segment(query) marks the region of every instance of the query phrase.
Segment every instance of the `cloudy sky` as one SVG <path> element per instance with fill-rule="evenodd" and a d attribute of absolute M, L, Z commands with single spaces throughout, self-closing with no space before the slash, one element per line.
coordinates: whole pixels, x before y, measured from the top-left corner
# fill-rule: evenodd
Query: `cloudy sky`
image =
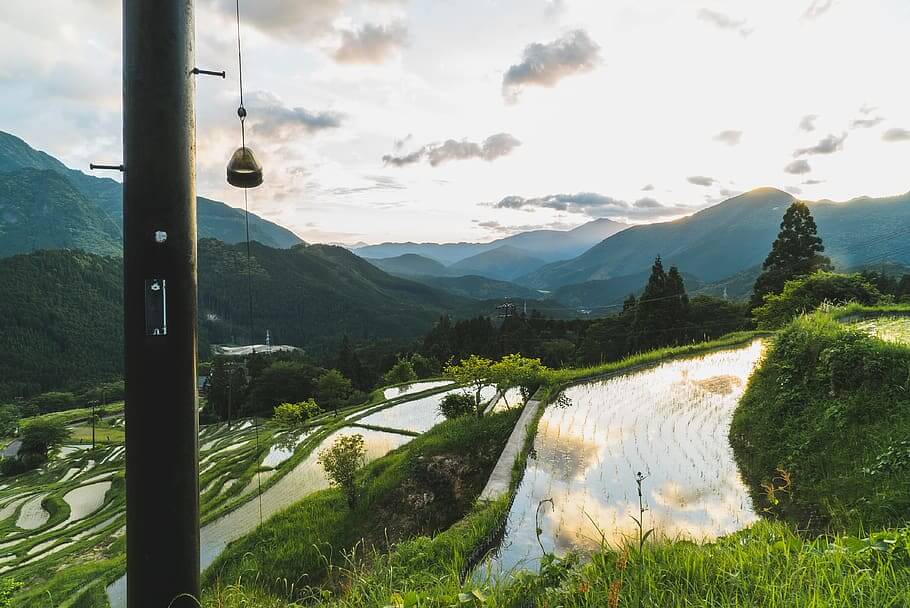
<path fill-rule="evenodd" d="M 598 216 L 642 223 L 677 217 L 757 186 L 774 185 L 808 199 L 887 195 L 906 192 L 910 150 L 910 91 L 903 45 L 910 23 L 910 2 L 903 0 L 343 0 L 242 0 L 249 141 L 265 165 L 267 185 L 251 192 L 251 210 L 317 242 L 489 239 L 532 227 L 573 227 Z M 40 0 L 0 3 L 0 126 L 79 169 L 94 161 L 120 161 L 120 0 Z M 224 164 L 238 143 L 235 40 L 233 36 L 233 0 L 196 0 L 197 65 L 229 72 L 227 81 L 202 77 L 198 82 L 198 193 L 240 206 L 240 194 L 223 183 Z"/>

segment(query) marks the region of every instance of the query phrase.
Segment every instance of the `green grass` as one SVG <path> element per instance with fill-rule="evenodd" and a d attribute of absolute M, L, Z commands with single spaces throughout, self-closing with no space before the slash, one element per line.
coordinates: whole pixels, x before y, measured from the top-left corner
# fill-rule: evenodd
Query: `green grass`
<path fill-rule="evenodd" d="M 113 426 L 103 421 L 95 424 L 95 439 L 96 443 L 115 444 L 123 444 L 125 437 L 125 433 L 122 427 Z M 71 435 L 68 441 L 72 443 L 83 444 L 90 444 L 92 441 L 92 427 L 89 423 L 73 427 Z"/>
<path fill-rule="evenodd" d="M 447 528 L 470 511 L 475 497 L 480 493 L 510 433 L 518 414 L 517 410 L 482 418 L 466 417 L 446 422 L 367 466 L 360 477 L 361 490 L 357 507 L 349 509 L 341 492 L 334 489 L 314 493 L 267 522 L 252 534 L 229 546 L 207 572 L 205 579 L 212 599 L 230 590 L 239 594 L 236 584 L 242 580 L 245 589 L 254 588 L 280 598 L 305 599 L 317 596 L 324 590 L 339 590 L 353 584 L 348 570 L 365 558 L 371 559 L 386 552 L 390 545 L 413 536 L 436 533 Z"/>
<path fill-rule="evenodd" d="M 639 593 L 646 607 L 781 608 L 904 608 L 910 600 L 910 528 L 866 540 L 851 538 L 804 540 L 784 524 L 761 522 L 744 531 L 703 546 L 687 542 L 662 542 L 648 545 L 640 555 L 635 549 L 622 553 L 607 551 L 595 555 L 589 563 L 579 567 L 568 567 L 559 562 L 551 566 L 544 576 L 519 577 L 512 587 L 484 591 L 490 596 L 485 606 L 496 607 L 531 606 L 573 608 L 629 607 L 638 606 Z"/>
<path fill-rule="evenodd" d="M 40 420 L 51 421 L 64 424 L 70 424 L 84 420 L 88 420 L 92 414 L 92 408 L 80 408 L 45 414 L 29 418 L 23 419 L 23 421 Z M 122 414 L 124 410 L 124 402 L 109 403 L 104 409 L 104 415 L 107 416 L 117 414 Z"/>
<path fill-rule="evenodd" d="M 796 319 L 780 333 L 750 382 L 734 417 L 730 437 L 738 460 L 751 488 L 771 481 L 779 467 L 791 476 L 790 491 L 776 492 L 774 500 L 756 491 L 756 503 L 802 525 L 861 534 L 881 527 L 905 525 L 910 519 L 910 348 L 877 339 L 837 322 L 832 315 L 817 313 Z M 780 478 L 774 483 L 778 488 L 786 483 Z"/>
<path fill-rule="evenodd" d="M 549 370 L 545 378 L 547 385 L 553 389 L 569 383 L 615 373 L 631 368 L 658 363 L 666 359 L 701 354 L 715 350 L 727 349 L 744 344 L 759 337 L 772 335 L 772 332 L 752 331 L 735 332 L 714 340 L 658 349 L 632 355 L 620 360 L 582 368 L 569 368 Z"/>

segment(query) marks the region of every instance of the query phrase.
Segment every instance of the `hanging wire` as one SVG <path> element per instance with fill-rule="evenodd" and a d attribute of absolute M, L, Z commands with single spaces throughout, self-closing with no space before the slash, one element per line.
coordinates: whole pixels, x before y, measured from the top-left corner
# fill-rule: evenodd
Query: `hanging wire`
<path fill-rule="evenodd" d="M 247 280 L 248 294 L 250 353 L 252 357 L 255 353 L 253 282 L 249 203 L 247 188 L 243 188 L 244 200 L 246 246 L 247 262 Z M 238 59 L 239 97 L 240 103 L 237 113 L 240 120 L 241 130 L 242 147 L 245 148 L 245 119 L 247 115 L 243 100 L 243 65 L 240 8 L 240 0 L 236 0 L 236 20 Z M 263 522 L 262 492 L 261 475 L 257 466 L 256 474 L 260 526 Z M 258 417 L 254 415 L 254 430 L 257 459 L 260 452 L 259 421 Z"/>

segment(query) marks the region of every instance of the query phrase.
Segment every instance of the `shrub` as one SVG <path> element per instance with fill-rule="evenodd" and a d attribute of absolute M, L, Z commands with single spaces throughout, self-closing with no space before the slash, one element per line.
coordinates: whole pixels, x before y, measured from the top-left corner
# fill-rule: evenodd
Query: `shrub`
<path fill-rule="evenodd" d="M 305 401 L 294 403 L 283 403 L 275 407 L 273 418 L 280 424 L 291 426 L 299 424 L 319 414 L 322 410 L 316 402 L 312 398 Z"/>
<path fill-rule="evenodd" d="M 0 462 L 0 474 L 6 477 L 14 476 L 22 473 L 27 470 L 26 465 L 23 461 L 18 458 L 12 457 L 14 458 L 3 458 Z"/>
<path fill-rule="evenodd" d="M 841 304 L 852 302 L 870 306 L 880 301 L 883 295 L 860 274 L 847 275 L 824 272 L 818 272 L 808 277 L 787 281 L 781 294 L 772 293 L 764 296 L 763 305 L 754 310 L 754 316 L 761 329 L 778 329 L 800 314 L 812 312 L 824 303 Z"/>
<path fill-rule="evenodd" d="M 62 422 L 39 418 L 23 424 L 21 432 L 21 454 L 34 454 L 45 458 L 51 450 L 62 445 L 71 434 Z"/>
<path fill-rule="evenodd" d="M 388 385 L 405 383 L 415 381 L 418 377 L 411 362 L 406 359 L 399 359 L 396 363 L 383 377 L 383 383 Z"/>
<path fill-rule="evenodd" d="M 339 437 L 332 446 L 319 452 L 318 459 L 319 464 L 323 467 L 332 486 L 339 487 L 345 495 L 350 508 L 355 508 L 358 490 L 356 484 L 356 474 L 364 466 L 366 459 L 363 436 L 359 434 Z"/>
<path fill-rule="evenodd" d="M 469 395 L 462 392 L 457 392 L 448 394 L 440 401 L 439 408 L 440 413 L 448 419 L 452 419 L 473 414 L 475 410 L 474 399 Z"/>
<path fill-rule="evenodd" d="M 318 378 L 316 384 L 316 394 L 320 402 L 328 409 L 336 409 L 348 402 L 354 390 L 351 381 L 344 377 L 338 370 L 333 369 L 327 371 Z"/>

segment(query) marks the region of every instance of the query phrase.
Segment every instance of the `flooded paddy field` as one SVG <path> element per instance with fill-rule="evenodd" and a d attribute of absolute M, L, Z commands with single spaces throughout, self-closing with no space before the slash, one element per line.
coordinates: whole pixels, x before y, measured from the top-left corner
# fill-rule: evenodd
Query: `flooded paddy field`
<path fill-rule="evenodd" d="M 910 316 L 882 316 L 860 321 L 852 325 L 857 329 L 886 341 L 907 345 L 910 345 Z"/>
<path fill-rule="evenodd" d="M 540 526 L 540 541 L 546 549 L 560 555 L 570 551 L 589 552 L 606 545 L 619 546 L 638 532 L 630 516 L 639 514 L 635 474 L 644 473 L 645 529 L 655 528 L 655 536 L 701 542 L 742 529 L 757 520 L 748 491 L 741 480 L 727 437 L 733 412 L 764 347 L 760 340 L 745 347 L 666 362 L 645 370 L 569 387 L 543 414 L 523 478 L 508 517 L 505 536 L 498 551 L 477 576 L 499 576 L 523 569 L 536 570 L 542 553 L 535 531 Z"/>
<path fill-rule="evenodd" d="M 262 518 L 267 518 L 308 494 L 329 486 L 318 460 L 318 452 L 343 435 L 362 434 L 369 459 L 377 458 L 411 440 L 412 435 L 394 432 L 428 428 L 425 420 L 435 420 L 437 401 L 424 397 L 418 406 L 405 401 L 394 407 L 411 406 L 397 412 L 388 432 L 347 426 L 343 416 L 352 411 L 361 415 L 368 410 L 360 406 L 334 416 L 331 412 L 319 417 L 310 428 L 284 429 L 271 424 L 246 420 L 203 427 L 200 431 L 200 504 L 204 524 L 201 531 L 202 567 L 209 565 L 229 542 L 250 532 L 260 523 L 260 485 Z M 89 444 L 66 445 L 41 469 L 6 480 L 0 491 L 0 575 L 12 576 L 26 583 L 46 579 L 48 573 L 96 560 L 124 555 L 125 539 L 124 445 L 104 444 L 93 450 Z M 123 606 L 125 586 L 121 579 L 109 587 L 112 606 Z M 446 383 L 417 387 L 417 393 Z"/>

